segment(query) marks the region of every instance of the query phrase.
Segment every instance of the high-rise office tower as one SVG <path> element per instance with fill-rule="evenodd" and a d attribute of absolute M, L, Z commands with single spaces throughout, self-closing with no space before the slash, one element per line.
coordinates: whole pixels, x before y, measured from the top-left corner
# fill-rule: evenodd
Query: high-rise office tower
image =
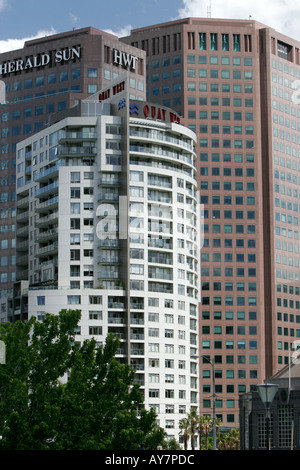
<path fill-rule="evenodd" d="M 145 408 L 155 407 L 160 425 L 172 436 L 179 440 L 179 421 L 193 408 L 198 408 L 198 316 L 200 296 L 199 257 L 200 245 L 200 223 L 196 172 L 195 133 L 179 124 L 180 119 L 177 113 L 167 108 L 139 100 L 130 100 L 132 77 L 126 76 L 63 114 L 54 115 L 47 128 L 17 144 L 17 223 L 16 227 L 17 247 L 17 278 L 13 308 L 15 315 L 42 318 L 46 312 L 56 314 L 63 308 L 81 309 L 81 319 L 76 337 L 78 341 L 94 337 L 101 344 L 109 331 L 120 337 L 120 347 L 116 358 L 131 365 L 136 371 L 136 379 L 143 390 Z"/>
<path fill-rule="evenodd" d="M 300 173 L 300 112 L 298 95 L 300 72 L 299 42 L 283 35 L 271 28 L 252 20 L 233 20 L 189 18 L 132 30 L 123 41 L 147 52 L 147 98 L 157 103 L 173 107 L 181 114 L 183 123 L 195 132 L 198 138 L 197 151 L 198 182 L 202 202 L 205 208 L 205 239 L 201 254 L 202 301 L 200 307 L 200 356 L 209 356 L 211 364 L 200 358 L 200 413 L 212 413 L 213 396 L 212 363 L 215 369 L 216 411 L 224 426 L 238 426 L 238 394 L 250 390 L 258 383 L 269 377 L 289 361 L 289 347 L 300 337 L 299 233 Z"/>
<path fill-rule="evenodd" d="M 94 28 L 84 28 L 25 42 L 23 49 L 0 54 L 0 90 L 1 94 L 0 115 L 1 137 L 0 160 L 1 205 L 0 216 L 0 299 L 4 299 L 12 290 L 12 284 L 16 280 L 15 249 L 16 240 L 15 227 L 15 213 L 16 143 L 42 129 L 47 123 L 50 115 L 58 111 L 63 111 L 75 105 L 81 99 L 88 96 L 105 87 L 108 83 L 126 70 L 131 74 L 131 93 L 134 98 L 145 98 L 145 52 L 119 42 L 117 37 Z M 3 300 L 1 307 L 4 315 L 5 304 Z"/>

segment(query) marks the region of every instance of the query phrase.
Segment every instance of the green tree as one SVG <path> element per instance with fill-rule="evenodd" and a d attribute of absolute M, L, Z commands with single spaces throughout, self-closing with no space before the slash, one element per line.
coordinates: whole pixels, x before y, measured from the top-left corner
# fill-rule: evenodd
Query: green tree
<path fill-rule="evenodd" d="M 183 435 L 184 450 L 187 450 L 188 446 L 188 443 L 190 435 L 190 430 L 189 432 L 190 424 L 188 418 L 182 418 L 179 422 L 180 434 Z"/>
<path fill-rule="evenodd" d="M 199 422 L 199 417 L 196 410 L 195 409 L 191 409 L 189 415 L 188 414 L 189 429 L 189 433 L 191 437 L 191 449 L 194 450 L 195 450 L 195 436 Z"/>
<path fill-rule="evenodd" d="M 104 346 L 98 347 L 95 340 L 89 340 L 80 345 L 74 342 L 74 332 L 80 318 L 80 311 L 63 310 L 57 315 L 47 314 L 43 322 L 37 322 L 34 318 L 25 324 L 20 322 L 13 324 L 8 323 L 0 326 L 0 336 L 6 345 L 6 364 L 0 365 L 0 434 L 3 438 L 0 442 L 0 449 L 46 449 L 85 450 L 108 449 L 122 450 L 138 449 L 143 442 L 145 449 L 153 449 L 164 444 L 165 432 L 157 425 L 154 411 L 141 410 L 142 398 L 138 385 L 134 383 L 135 372 L 127 365 L 119 362 L 114 358 L 120 341 L 112 335 L 108 335 Z"/>
<path fill-rule="evenodd" d="M 203 415 L 205 416 L 201 416 L 201 432 L 199 429 L 199 432 L 201 433 L 201 437 L 203 434 L 205 438 L 205 447 L 207 451 L 208 449 L 208 439 L 213 427 L 213 418 L 207 415 Z"/>

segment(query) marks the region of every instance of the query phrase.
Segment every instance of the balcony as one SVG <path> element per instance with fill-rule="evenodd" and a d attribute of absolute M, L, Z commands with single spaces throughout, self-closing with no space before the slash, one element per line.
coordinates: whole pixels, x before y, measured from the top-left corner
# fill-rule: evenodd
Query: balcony
<path fill-rule="evenodd" d="M 159 248 L 163 249 L 172 250 L 173 249 L 173 245 L 171 241 L 172 240 L 167 239 L 149 238 L 148 239 L 148 246 L 152 248 Z"/>
<path fill-rule="evenodd" d="M 131 314 L 130 317 L 130 324 L 135 325 L 144 325 L 144 314 Z"/>
<path fill-rule="evenodd" d="M 36 190 L 36 197 L 38 197 L 42 195 L 44 196 L 48 193 L 52 192 L 54 190 L 58 189 L 59 183 L 57 179 L 56 181 L 45 186 L 41 187 L 41 188 Z"/>
<path fill-rule="evenodd" d="M 118 264 L 119 262 L 119 257 L 117 256 L 100 256 L 98 262 L 98 264 Z"/>
<path fill-rule="evenodd" d="M 29 243 L 27 238 L 26 240 L 23 241 L 19 243 L 18 241 L 16 244 L 16 251 L 19 252 L 27 252 L 28 250 Z"/>
<path fill-rule="evenodd" d="M 113 176 L 109 175 L 102 174 L 99 179 L 99 180 L 98 186 L 115 186 L 119 184 L 119 181 L 118 176 L 112 175 Z"/>
<path fill-rule="evenodd" d="M 119 193 L 114 193 L 104 192 L 99 193 L 98 202 L 105 201 L 113 202 L 117 202 L 119 199 Z"/>
<path fill-rule="evenodd" d="M 111 309 L 125 309 L 125 304 L 123 302 L 113 301 L 109 301 L 108 304 L 108 308 Z"/>
<path fill-rule="evenodd" d="M 74 142 L 78 141 L 79 142 L 83 140 L 86 141 L 95 141 L 97 137 L 96 133 L 94 132 L 61 132 L 61 134 L 59 140 L 60 143 L 65 142 Z"/>
<path fill-rule="evenodd" d="M 54 243 L 38 249 L 36 255 L 38 257 L 40 257 L 52 255 L 57 253 L 58 251 L 58 242 L 54 242 Z"/>
<path fill-rule="evenodd" d="M 18 226 L 16 232 L 16 236 L 20 238 L 28 238 L 29 226 L 27 225 L 19 228 Z"/>
<path fill-rule="evenodd" d="M 104 240 L 99 240 L 98 245 L 99 248 L 119 248 L 119 240 L 117 239 L 108 239 L 108 238 Z"/>
<path fill-rule="evenodd" d="M 36 237 L 36 240 L 34 241 L 39 242 L 46 241 L 50 239 L 56 238 L 56 236 L 58 233 L 58 228 L 56 228 L 43 232 L 39 233 Z"/>
<path fill-rule="evenodd" d="M 24 223 L 24 222 L 28 221 L 29 215 L 29 211 L 27 211 L 20 213 L 19 211 L 17 215 L 18 222 Z"/>
<path fill-rule="evenodd" d="M 119 272 L 117 271 L 101 271 L 101 272 L 98 277 L 98 281 L 99 280 L 107 279 L 106 280 L 112 279 L 117 280 L 119 279 Z"/>
<path fill-rule="evenodd" d="M 36 221 L 36 226 L 38 227 L 47 226 L 54 223 L 58 223 L 58 211 L 55 212 L 46 216 L 42 217 Z"/>
<path fill-rule="evenodd" d="M 144 310 L 144 302 L 143 300 L 139 301 L 137 301 L 131 300 L 130 303 L 130 309 Z"/>
<path fill-rule="evenodd" d="M 52 176 L 57 173 L 58 173 L 59 165 L 57 164 L 47 169 L 44 169 L 38 172 L 39 173 L 34 173 L 34 181 L 41 181 L 44 179 L 48 179 L 48 178 L 51 174 Z"/>
<path fill-rule="evenodd" d="M 144 340 L 144 333 L 131 333 L 130 335 L 130 339 L 133 340 Z"/>
<path fill-rule="evenodd" d="M 108 323 L 111 324 L 118 324 L 122 325 L 126 324 L 125 318 L 124 317 L 116 316 L 108 316 Z"/>
<path fill-rule="evenodd" d="M 84 147 L 70 146 L 72 147 L 66 146 L 61 146 L 59 152 L 60 156 L 68 157 L 89 156 L 94 156 L 98 153 L 96 147 Z"/>
<path fill-rule="evenodd" d="M 28 208 L 29 204 L 29 196 L 27 196 L 17 200 L 16 206 L 18 209 L 21 208 Z"/>
<path fill-rule="evenodd" d="M 130 353 L 133 356 L 143 356 L 145 354 L 144 351 L 144 345 L 139 346 L 141 347 L 135 347 L 131 348 Z"/>
<path fill-rule="evenodd" d="M 132 366 L 130 367 L 137 371 L 143 371 L 144 369 L 144 360 L 142 359 L 131 359 L 130 365 Z"/>
<path fill-rule="evenodd" d="M 23 255 L 25 256 L 16 257 L 16 265 L 19 266 L 27 266 L 28 264 L 28 255 Z"/>
<path fill-rule="evenodd" d="M 48 210 L 58 207 L 58 200 L 59 200 L 58 196 L 55 196 L 48 200 L 39 204 L 37 204 L 36 209 L 37 212 L 45 211 L 45 209 Z"/>

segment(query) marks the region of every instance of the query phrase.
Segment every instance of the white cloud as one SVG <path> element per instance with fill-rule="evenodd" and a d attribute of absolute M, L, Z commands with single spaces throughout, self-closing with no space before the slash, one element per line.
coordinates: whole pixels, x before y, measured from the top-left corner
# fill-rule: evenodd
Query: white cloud
<path fill-rule="evenodd" d="M 0 0 L 0 11 L 3 11 L 7 6 L 8 8 L 8 0 Z"/>
<path fill-rule="evenodd" d="M 204 3 L 203 0 L 182 0 L 184 6 L 178 10 L 178 18 L 193 17 L 197 17 L 206 18 L 209 5 L 211 4 L 211 18 L 239 19 L 249 19 L 250 15 L 254 21 L 255 20 L 275 29 L 279 32 L 300 41 L 299 23 L 300 7 L 298 0 L 251 0 L 251 2 L 248 0 L 206 0 Z"/>
<path fill-rule="evenodd" d="M 69 13 L 69 14 L 71 21 L 73 27 L 75 27 L 78 22 L 78 18 L 75 14 L 71 13 Z"/>
<path fill-rule="evenodd" d="M 4 40 L 0 40 L 0 53 L 6 52 L 23 48 L 25 40 L 26 41 L 27 41 L 55 34 L 56 32 L 52 27 L 51 30 L 47 31 L 43 31 L 43 30 L 39 31 L 36 35 L 30 37 L 18 39 L 11 38 L 11 39 Z"/>
<path fill-rule="evenodd" d="M 125 37 L 130 35 L 133 28 L 131 25 L 127 25 L 125 26 L 124 26 L 120 29 L 116 31 L 114 31 L 110 29 L 105 29 L 104 31 L 108 33 L 112 34 L 118 37 Z"/>

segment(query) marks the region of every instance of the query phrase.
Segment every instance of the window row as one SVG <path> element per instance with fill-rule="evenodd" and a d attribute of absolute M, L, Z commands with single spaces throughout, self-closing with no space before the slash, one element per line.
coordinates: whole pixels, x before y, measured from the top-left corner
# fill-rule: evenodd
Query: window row
<path fill-rule="evenodd" d="M 272 59 L 272 68 L 276 70 L 276 69 L 280 71 L 281 72 L 283 71 L 284 73 L 289 74 L 294 77 L 295 76 L 298 78 L 300 78 L 300 71 L 297 67 L 295 70 L 294 66 L 291 65 L 287 62 L 283 63 L 274 59 Z"/>
<path fill-rule="evenodd" d="M 222 157 L 222 161 L 228 163 L 233 161 L 235 163 L 243 163 L 244 161 L 247 163 L 254 163 L 254 154 L 248 154 L 244 155 L 241 153 L 235 153 L 232 159 L 232 157 L 231 153 L 223 153 Z M 221 158 L 220 159 L 220 154 L 216 152 L 212 152 L 210 155 L 210 158 L 212 162 L 220 162 Z M 200 152 L 200 161 L 209 161 L 209 154 L 206 152 Z"/>
<path fill-rule="evenodd" d="M 4 272 L 0 273 L 0 283 L 4 283 L 5 284 L 9 282 L 15 282 L 16 278 L 15 277 L 15 273 L 7 273 Z"/>
<path fill-rule="evenodd" d="M 227 149 L 231 148 L 240 149 L 246 148 L 244 149 L 254 149 L 254 140 L 247 140 L 243 141 L 242 139 L 236 139 L 232 141 L 231 139 L 222 139 L 224 140 L 216 139 L 208 139 L 200 138 L 199 140 L 199 144 L 201 148 L 211 147 L 212 148 L 222 148 Z"/>
<path fill-rule="evenodd" d="M 298 311 L 300 308 L 300 301 L 295 301 L 291 299 L 289 300 L 285 298 L 281 299 L 282 298 L 277 298 L 277 306 L 287 308 L 296 308 Z"/>
<path fill-rule="evenodd" d="M 222 277 L 220 276 L 231 277 L 235 276 L 244 277 L 246 276 L 251 277 L 256 277 L 256 268 L 248 268 L 247 270 L 244 268 L 240 267 L 236 269 L 235 274 L 233 268 L 229 267 L 226 267 L 223 269 L 221 267 L 217 267 L 210 269 L 210 267 L 201 267 L 201 275 L 204 277 L 210 277 L 211 275 L 215 277 Z M 203 304 L 203 299 L 202 302 Z M 223 274 L 222 273 L 223 270 Z"/>
<path fill-rule="evenodd" d="M 197 74 L 199 78 L 204 78 L 219 79 L 217 78 L 226 79 L 231 79 L 241 80 L 243 79 L 248 80 L 252 80 L 253 78 L 253 72 L 249 70 L 245 70 L 244 69 L 243 74 L 241 70 L 236 70 L 232 71 L 230 70 L 206 69 L 202 68 L 197 70 Z M 192 74 L 191 70 L 195 70 L 196 73 L 196 69 L 188 69 L 189 73 Z"/>
<path fill-rule="evenodd" d="M 237 262 L 242 262 L 246 261 L 251 262 L 256 262 L 256 254 L 254 253 L 247 253 L 249 254 L 241 253 L 235 253 L 235 257 L 233 253 L 224 253 L 223 256 L 223 261 L 226 262 L 233 262 L 235 258 L 236 263 Z M 201 254 L 201 261 L 204 262 L 222 262 L 222 253 L 215 252 L 211 254 L 207 252 L 202 251 Z"/>
<path fill-rule="evenodd" d="M 245 56 L 242 62 L 242 58 L 238 56 L 231 57 L 227 56 L 221 56 L 221 57 L 213 55 L 210 56 L 206 55 L 199 55 L 198 58 L 198 63 L 201 64 L 205 64 L 209 63 L 212 65 L 219 65 L 217 64 L 225 65 L 229 65 L 232 63 L 233 66 L 242 66 L 240 65 L 248 66 L 252 66 L 252 57 L 249 57 Z M 190 64 L 195 64 L 196 62 L 196 56 L 194 55 L 188 55 L 187 58 L 187 63 Z"/>
<path fill-rule="evenodd" d="M 217 335 L 221 334 L 232 335 L 236 333 L 239 335 L 246 335 L 244 334 L 253 335 L 257 335 L 257 326 L 253 325 L 249 325 L 247 329 L 246 326 L 242 325 L 234 326 L 232 325 L 223 327 L 220 325 L 216 325 L 212 328 L 208 325 L 204 326 L 202 326 L 201 331 L 202 335 L 213 334 Z"/>
<path fill-rule="evenodd" d="M 300 281 L 300 272 L 296 271 L 297 272 L 291 271 L 289 271 L 285 269 L 276 269 L 276 278 L 279 279 L 287 280 L 288 279 L 290 281 Z"/>
<path fill-rule="evenodd" d="M 287 284 L 282 284 L 278 283 L 276 287 L 277 292 L 289 293 L 290 294 L 300 295 L 300 288 L 299 286 L 295 286 L 295 287 L 291 285 L 288 286 Z"/>
<path fill-rule="evenodd" d="M 225 225 L 217 224 L 212 224 L 211 228 L 211 232 L 214 233 L 222 233 L 226 234 L 233 233 L 240 234 L 245 233 L 252 234 L 256 232 L 256 226 L 254 225 L 249 225 L 245 226 L 241 224 L 235 226 L 235 227 L 231 224 L 223 224 Z M 255 211 L 247 211 L 247 219 L 254 220 L 255 218 Z M 209 224 L 204 224 L 203 229 L 204 227 L 204 233 L 209 233 L 210 229 Z"/>
<path fill-rule="evenodd" d="M 198 44 L 199 50 L 207 50 L 216 51 L 220 49 L 222 51 L 227 51 L 231 50 L 237 52 L 241 51 L 241 41 L 242 39 L 240 34 L 218 33 L 211 33 L 201 32 L 196 36 L 195 33 L 196 32 L 188 32 L 188 49 L 195 49 L 196 45 L 196 38 L 198 36 Z M 245 43 L 244 44 L 246 51 L 251 50 L 252 39 L 250 35 L 244 38 Z"/>
<path fill-rule="evenodd" d="M 242 306 L 246 305 L 251 306 L 256 306 L 257 304 L 257 298 L 256 296 L 248 297 L 238 296 L 235 298 L 232 296 L 225 296 L 222 300 L 222 296 L 216 296 L 211 298 L 208 296 L 204 296 L 201 300 L 202 305 L 210 305 L 210 303 L 213 305 L 233 305 Z"/>
<path fill-rule="evenodd" d="M 218 120 L 222 120 L 226 121 L 227 120 L 242 121 L 243 119 L 246 121 L 252 121 L 254 120 L 254 116 L 252 112 L 239 112 L 241 111 L 235 112 L 225 111 L 221 112 L 215 110 L 210 112 L 210 114 L 205 110 L 200 110 L 199 113 L 199 119 L 205 119 Z M 188 126 L 192 129 L 191 125 Z"/>
<path fill-rule="evenodd" d="M 239 191 L 255 191 L 255 183 L 253 182 L 244 182 L 246 183 L 239 181 L 234 183 L 234 184 L 230 181 L 224 181 L 222 186 L 222 190 L 227 191 L 232 191 L 230 190 Z M 205 191 L 210 189 L 210 186 L 213 191 L 220 191 L 221 189 L 221 185 L 219 181 L 215 181 L 211 182 L 211 184 L 207 181 L 201 181 L 200 184 L 200 189 L 201 191 Z M 223 176 L 231 176 L 231 168 L 225 168 L 223 171 Z M 203 197 L 207 197 L 204 194 Z"/>
<path fill-rule="evenodd" d="M 234 168 L 234 176 L 237 177 L 254 177 L 255 175 L 255 169 L 250 167 L 246 168 L 238 167 L 240 168 Z M 220 176 L 221 172 L 221 168 L 219 167 L 210 167 L 212 168 L 206 167 L 200 167 L 199 171 L 201 176 L 208 176 L 210 170 L 211 175 L 214 176 Z M 229 171 L 231 174 L 231 170 L 228 168 L 222 171 L 224 172 L 225 170 L 228 174 L 223 176 L 230 176 Z"/>
<path fill-rule="evenodd" d="M 248 213 L 246 215 L 246 212 L 242 210 L 230 211 L 232 210 L 224 210 L 222 215 L 221 210 L 214 210 L 210 211 L 205 209 L 203 212 L 204 218 L 205 219 L 210 219 L 211 217 L 214 219 L 222 219 L 220 218 L 228 219 L 243 220 L 247 218 L 251 218 Z M 247 198 L 247 204 L 249 205 L 253 205 L 255 204 L 254 199 L 255 198 Z M 201 197 L 201 204 L 207 204 L 209 203 L 208 198 L 204 197 Z M 213 202 L 212 202 L 214 205 L 214 198 L 216 197 L 213 197 Z"/>
<path fill-rule="evenodd" d="M 60 82 L 68 81 L 69 79 L 76 80 L 81 78 L 81 68 L 77 68 L 70 71 L 62 71 L 59 73 L 52 73 L 45 76 L 39 76 L 34 79 L 30 78 L 24 79 L 23 84 L 23 89 L 30 89 L 34 87 L 37 87 L 54 84 Z M 22 80 L 17 80 L 10 85 L 8 82 L 6 85 L 6 93 L 20 91 L 22 88 Z M 88 78 L 97 78 L 98 74 L 98 68 L 88 68 L 87 73 Z"/>
<path fill-rule="evenodd" d="M 255 340 L 248 340 L 250 341 L 242 340 L 235 340 L 237 341 L 232 340 L 222 341 L 218 341 L 202 340 L 202 349 L 223 349 L 223 345 L 224 345 L 224 349 L 228 349 L 226 350 L 233 349 L 242 350 L 247 348 L 247 344 L 250 350 L 256 350 L 257 348 L 257 341 Z"/>
<path fill-rule="evenodd" d="M 275 212 L 275 220 L 276 222 L 280 221 L 284 223 L 292 224 L 296 226 L 298 226 L 299 218 L 291 215 L 285 214 L 284 213 L 280 214 L 279 212 Z"/>
<path fill-rule="evenodd" d="M 233 239 L 222 238 L 215 238 L 211 240 L 211 245 L 215 248 L 221 248 L 222 244 L 225 248 L 232 248 L 234 245 L 238 248 L 243 248 L 247 246 L 249 248 L 256 248 L 256 240 L 254 239 L 249 239 L 245 240 L 241 238 L 235 239 L 235 244 L 233 243 Z M 203 248 L 208 248 L 210 245 L 210 240 L 206 238 L 205 240 L 204 238 Z"/>
<path fill-rule="evenodd" d="M 204 310 L 201 312 L 201 316 L 202 320 L 209 320 L 211 319 L 216 320 L 220 320 L 224 319 L 228 321 L 230 321 L 234 320 L 236 315 L 236 320 L 242 321 L 247 319 L 251 321 L 253 321 L 257 320 L 257 312 L 255 311 L 248 311 L 250 312 L 240 311 L 235 312 L 231 311 L 215 311 L 211 312 L 208 310 Z"/>

